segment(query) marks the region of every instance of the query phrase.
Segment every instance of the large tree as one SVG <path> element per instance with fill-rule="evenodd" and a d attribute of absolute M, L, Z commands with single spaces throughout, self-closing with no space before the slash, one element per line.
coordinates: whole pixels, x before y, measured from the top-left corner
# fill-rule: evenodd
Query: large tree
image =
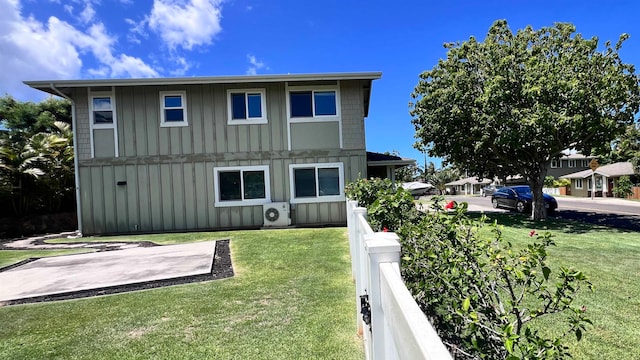
<path fill-rule="evenodd" d="M 623 63 L 619 56 L 619 51 L 627 35 L 623 34 L 613 48 L 608 41 L 600 48 L 598 38 L 587 39 L 576 33 L 574 25 L 561 23 L 535 30 L 529 26 L 513 34 L 504 20 L 498 20 L 492 25 L 484 41 L 478 41 L 473 37 L 463 42 L 444 44 L 448 50 L 446 59 L 441 59 L 434 68 L 421 74 L 419 82 L 412 94 L 411 113 L 416 131 L 416 148 L 433 156 L 439 156 L 473 176 L 486 177 L 522 174 L 533 191 L 532 218 L 543 219 L 546 215 L 542 195 L 542 188 L 550 161 L 569 148 L 588 154 L 594 149 L 606 147 L 632 123 L 640 105 L 640 91 L 633 65 Z"/>

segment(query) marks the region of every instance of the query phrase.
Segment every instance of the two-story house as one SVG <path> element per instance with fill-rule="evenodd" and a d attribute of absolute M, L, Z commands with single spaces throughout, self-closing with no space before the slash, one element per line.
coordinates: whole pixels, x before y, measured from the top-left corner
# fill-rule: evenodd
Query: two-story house
<path fill-rule="evenodd" d="M 379 72 L 358 73 L 130 79 L 25 81 L 30 87 L 72 100 L 74 144 L 76 155 L 76 187 L 79 230 L 84 234 L 178 231 L 204 229 L 253 228 L 269 225 L 285 226 L 292 222 L 297 225 L 344 224 L 346 220 L 344 184 L 367 175 L 367 157 L 365 145 L 364 119 L 368 114 L 372 82 L 382 76 Z"/>
<path fill-rule="evenodd" d="M 565 175 L 589 169 L 589 165 L 590 161 L 594 159 L 594 156 L 587 156 L 577 153 L 570 154 L 565 154 L 560 157 L 556 159 L 551 160 L 549 168 L 546 176 L 552 176 L 557 179 L 564 175 Z"/>

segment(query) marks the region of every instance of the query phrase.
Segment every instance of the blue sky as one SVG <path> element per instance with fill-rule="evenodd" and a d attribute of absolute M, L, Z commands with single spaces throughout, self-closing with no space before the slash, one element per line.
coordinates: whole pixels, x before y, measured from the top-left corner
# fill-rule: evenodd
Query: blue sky
<path fill-rule="evenodd" d="M 398 150 L 402 156 L 414 158 L 422 165 L 425 156 L 412 148 L 414 130 L 408 110 L 410 95 L 422 71 L 433 68 L 446 53 L 442 43 L 467 40 L 471 35 L 483 40 L 493 21 L 505 18 L 514 31 L 527 25 L 537 28 L 559 22 L 572 22 L 585 37 L 597 36 L 603 42 L 610 39 L 614 44 L 621 33 L 631 34 L 621 53 L 624 62 L 640 65 L 640 1 L 487 0 L 483 1 L 382 1 L 328 0 L 321 1 L 241 0 L 163 0 L 145 1 L 123 0 L 0 0 L 0 94 L 9 94 L 20 100 L 39 100 L 44 96 L 23 85 L 24 80 L 196 76 L 374 71 L 382 71 L 383 77 L 373 83 L 372 101 L 366 127 L 368 150 L 380 152 Z"/>

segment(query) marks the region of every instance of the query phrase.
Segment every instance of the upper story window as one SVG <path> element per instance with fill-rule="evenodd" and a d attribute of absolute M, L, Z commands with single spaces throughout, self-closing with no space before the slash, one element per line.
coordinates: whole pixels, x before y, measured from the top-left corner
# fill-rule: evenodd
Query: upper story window
<path fill-rule="evenodd" d="M 342 163 L 319 163 L 317 164 L 290 164 L 290 171 L 291 195 L 291 203 L 306 203 L 319 202 L 344 201 L 344 172 Z"/>
<path fill-rule="evenodd" d="M 186 91 L 174 91 L 172 92 L 160 92 L 161 127 L 184 126 L 188 126 L 186 100 Z"/>
<path fill-rule="evenodd" d="M 568 167 L 570 168 L 574 168 L 576 165 L 576 161 L 574 160 L 569 160 L 568 163 Z"/>
<path fill-rule="evenodd" d="M 95 128 L 112 128 L 115 121 L 115 101 L 110 92 L 106 94 L 96 94 L 91 96 L 91 114 L 93 126 Z"/>
<path fill-rule="evenodd" d="M 230 206 L 241 206 L 258 205 L 266 203 L 270 201 L 270 193 L 269 170 L 268 166 L 247 166 L 243 167 L 214 167 L 215 206 L 221 207 Z"/>
<path fill-rule="evenodd" d="M 267 123 L 266 108 L 266 98 L 264 89 L 248 89 L 244 90 L 228 90 L 227 94 L 228 112 L 228 124 L 263 124 Z"/>
<path fill-rule="evenodd" d="M 589 161 L 585 159 L 586 160 L 582 160 L 582 167 L 588 167 L 589 165 Z"/>
<path fill-rule="evenodd" d="M 334 120 L 340 115 L 339 108 L 339 95 L 336 87 L 325 87 L 321 87 L 312 89 L 291 87 L 288 93 L 289 109 L 289 115 L 292 120 L 306 120 L 311 121 Z"/>
<path fill-rule="evenodd" d="M 551 159 L 551 168 L 557 168 L 561 167 L 561 161 L 557 159 L 553 159 L 552 161 Z"/>

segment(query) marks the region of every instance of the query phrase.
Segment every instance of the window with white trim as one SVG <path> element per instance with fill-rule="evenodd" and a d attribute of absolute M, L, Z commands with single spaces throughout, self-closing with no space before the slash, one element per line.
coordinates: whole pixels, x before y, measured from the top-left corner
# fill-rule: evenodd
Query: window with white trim
<path fill-rule="evenodd" d="M 582 160 L 582 167 L 588 167 L 589 165 L 589 161 L 587 160 Z"/>
<path fill-rule="evenodd" d="M 271 201 L 270 193 L 269 166 L 244 166 L 240 167 L 214 167 L 215 206 L 219 207 L 260 205 Z"/>
<path fill-rule="evenodd" d="M 113 128 L 115 123 L 115 103 L 113 95 L 110 93 L 95 93 L 91 95 L 90 105 L 91 107 L 90 112 L 93 128 Z"/>
<path fill-rule="evenodd" d="M 289 115 L 292 120 L 306 120 L 311 121 L 334 120 L 340 116 L 340 112 L 339 97 L 337 87 L 333 86 L 323 86 L 315 88 L 304 88 L 290 87 L 288 93 Z"/>
<path fill-rule="evenodd" d="M 551 162 L 551 168 L 557 168 L 561 166 L 559 166 L 560 162 L 558 159 L 557 159 L 552 159 Z"/>
<path fill-rule="evenodd" d="M 583 187 L 583 179 L 575 179 L 575 188 L 578 189 L 582 189 Z"/>
<path fill-rule="evenodd" d="M 568 167 L 570 168 L 574 168 L 576 165 L 576 161 L 574 160 L 568 160 Z"/>
<path fill-rule="evenodd" d="M 344 190 L 344 176 L 343 163 L 318 163 L 314 164 L 290 164 L 291 203 L 308 203 L 319 202 L 342 201 L 345 199 Z"/>
<path fill-rule="evenodd" d="M 266 94 L 265 89 L 244 89 L 240 90 L 227 90 L 228 116 L 228 124 L 232 125 L 253 124 L 267 124 L 266 105 Z"/>
<path fill-rule="evenodd" d="M 188 122 L 186 100 L 186 91 L 166 91 L 164 92 L 160 92 L 160 103 L 161 127 L 188 126 Z"/>

